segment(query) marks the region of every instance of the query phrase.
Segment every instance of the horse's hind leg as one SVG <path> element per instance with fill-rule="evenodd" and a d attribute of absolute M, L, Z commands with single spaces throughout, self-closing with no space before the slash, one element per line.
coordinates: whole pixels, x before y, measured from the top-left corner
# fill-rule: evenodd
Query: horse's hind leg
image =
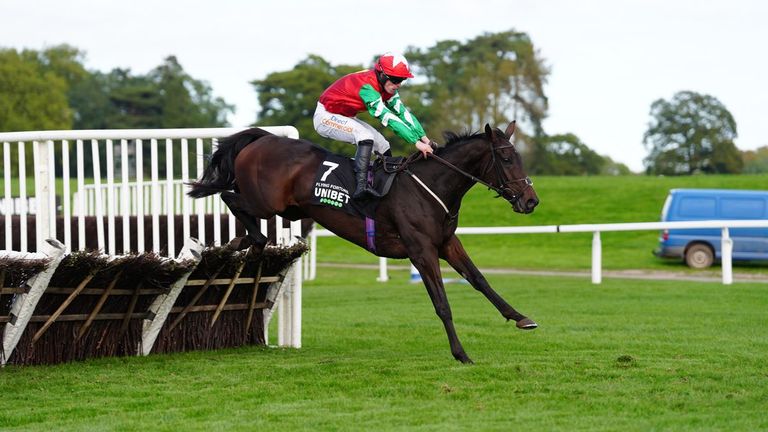
<path fill-rule="evenodd" d="M 523 329 L 534 329 L 538 326 L 534 321 L 521 314 L 510 305 L 497 293 L 493 290 L 483 275 L 477 268 L 467 254 L 458 238 L 454 235 L 443 247 L 441 251 L 441 257 L 447 261 L 462 277 L 466 278 L 474 288 L 482 293 L 499 311 L 507 320 L 512 320 L 516 321 L 516 327 Z"/>
<path fill-rule="evenodd" d="M 261 252 L 267 243 L 268 239 L 260 231 L 259 220 L 247 212 L 241 202 L 242 198 L 240 194 L 232 192 L 221 192 L 221 198 L 236 218 L 245 226 L 247 234 L 245 237 L 239 237 L 232 240 L 229 245 L 235 249 L 240 250 L 250 247 L 254 248 L 255 253 Z"/>

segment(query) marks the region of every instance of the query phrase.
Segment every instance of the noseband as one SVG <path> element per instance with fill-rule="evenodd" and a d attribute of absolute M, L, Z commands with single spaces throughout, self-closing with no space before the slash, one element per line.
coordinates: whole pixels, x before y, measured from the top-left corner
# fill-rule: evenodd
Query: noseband
<path fill-rule="evenodd" d="M 501 197 L 511 203 L 517 203 L 526 190 L 532 187 L 533 183 L 531 179 L 527 176 L 523 178 L 512 179 L 508 179 L 500 161 L 498 161 L 497 155 L 497 151 L 507 148 L 513 148 L 515 147 L 511 144 L 494 147 L 492 142 L 489 141 L 491 152 L 491 164 L 496 172 L 499 185 L 498 187 L 490 185 L 487 186 L 498 194 L 496 198 Z M 520 182 L 524 183 L 523 186 L 516 195 L 510 186 Z M 482 172 L 487 172 L 489 168 L 486 167 Z"/>
<path fill-rule="evenodd" d="M 533 183 L 531 179 L 527 176 L 523 178 L 512 179 L 508 179 L 497 157 L 496 151 L 507 148 L 514 147 L 512 144 L 494 147 L 492 141 L 489 142 L 492 157 L 491 158 L 490 165 L 496 170 L 498 186 L 484 181 L 468 173 L 433 153 L 427 153 L 431 157 L 455 171 L 474 181 L 483 185 L 497 193 L 495 198 L 502 197 L 513 205 L 517 203 L 526 190 L 532 187 Z M 511 186 L 518 183 L 524 183 L 524 185 L 517 194 L 512 190 Z M 482 172 L 485 173 L 491 168 L 487 165 Z"/>

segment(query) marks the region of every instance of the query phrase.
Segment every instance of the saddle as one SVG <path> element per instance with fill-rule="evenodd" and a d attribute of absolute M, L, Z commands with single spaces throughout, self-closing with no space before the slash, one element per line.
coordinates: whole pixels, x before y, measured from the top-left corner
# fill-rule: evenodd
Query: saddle
<path fill-rule="evenodd" d="M 406 158 L 401 156 L 393 157 L 378 155 L 369 169 L 368 182 L 370 189 L 376 192 L 375 195 L 369 195 L 357 200 L 352 199 L 352 193 L 355 189 L 354 168 L 353 159 L 328 152 L 325 159 L 317 170 L 313 187 L 313 204 L 334 207 L 356 216 L 363 217 L 373 217 L 379 202 L 389 191 L 396 175 L 402 171 L 407 162 Z"/>

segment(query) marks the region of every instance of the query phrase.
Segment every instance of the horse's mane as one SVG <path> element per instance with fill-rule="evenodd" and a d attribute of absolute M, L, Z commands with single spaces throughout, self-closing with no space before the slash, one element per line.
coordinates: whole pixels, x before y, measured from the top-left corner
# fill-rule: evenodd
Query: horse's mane
<path fill-rule="evenodd" d="M 484 137 L 484 133 L 480 132 L 471 132 L 467 130 L 467 131 L 458 134 L 454 132 L 448 131 L 443 132 L 443 136 L 445 140 L 445 145 L 437 149 L 437 153 L 439 154 L 446 149 L 452 146 L 478 138 Z"/>

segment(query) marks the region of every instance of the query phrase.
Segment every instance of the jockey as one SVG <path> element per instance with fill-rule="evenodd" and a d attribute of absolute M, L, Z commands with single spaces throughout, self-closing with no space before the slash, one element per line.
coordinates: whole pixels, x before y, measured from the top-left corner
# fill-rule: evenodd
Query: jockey
<path fill-rule="evenodd" d="M 383 135 L 371 126 L 355 117 L 359 112 L 366 111 L 401 138 L 412 144 L 426 156 L 433 151 L 429 140 L 419 122 L 401 101 L 398 90 L 406 78 L 413 78 L 407 60 L 400 54 L 386 53 L 379 58 L 373 69 L 365 70 L 344 76 L 336 81 L 321 94 L 313 119 L 315 129 L 321 136 L 358 145 L 355 156 L 355 169 L 356 189 L 352 197 L 358 199 L 369 193 L 376 193 L 367 187 L 367 172 L 372 150 L 383 155 L 391 156 L 390 145 Z"/>

